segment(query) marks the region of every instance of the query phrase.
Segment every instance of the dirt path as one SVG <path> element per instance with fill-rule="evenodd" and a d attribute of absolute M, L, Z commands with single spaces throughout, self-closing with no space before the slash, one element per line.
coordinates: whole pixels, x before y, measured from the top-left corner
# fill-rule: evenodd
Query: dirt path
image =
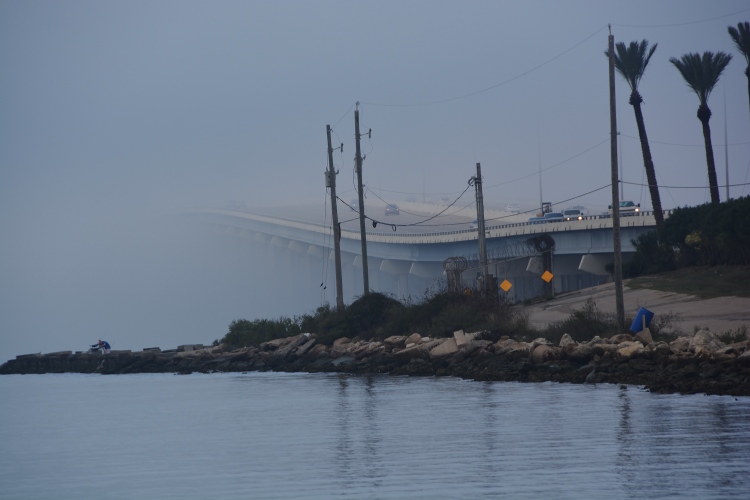
<path fill-rule="evenodd" d="M 626 280 L 624 291 L 625 318 L 634 318 L 639 308 L 644 307 L 655 313 L 655 320 L 661 315 L 676 314 L 678 319 L 672 322 L 673 330 L 677 328 L 685 333 L 692 333 L 695 327 L 706 327 L 713 332 L 719 334 L 745 326 L 750 327 L 750 298 L 724 297 L 703 300 L 693 296 L 646 289 L 628 289 Z M 542 328 L 551 323 L 567 319 L 573 311 L 582 309 L 589 298 L 593 299 L 600 312 L 615 313 L 615 299 L 614 282 L 603 285 L 558 295 L 554 300 L 525 307 L 532 325 Z"/>

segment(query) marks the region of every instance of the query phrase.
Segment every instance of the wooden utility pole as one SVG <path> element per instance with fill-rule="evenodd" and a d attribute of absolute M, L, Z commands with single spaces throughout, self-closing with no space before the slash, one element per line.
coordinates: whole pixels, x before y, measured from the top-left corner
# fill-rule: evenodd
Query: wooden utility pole
<path fill-rule="evenodd" d="M 340 248 L 341 231 L 338 219 L 337 207 L 336 184 L 336 173 L 333 163 L 333 151 L 331 141 L 331 129 L 329 124 L 326 127 L 328 150 L 328 169 L 326 177 L 326 185 L 330 188 L 332 217 L 334 240 L 335 272 L 336 278 L 336 304 L 337 310 L 343 310 L 344 306 L 343 297 L 341 257 Z"/>
<path fill-rule="evenodd" d="M 481 167 L 480 163 L 476 163 L 477 176 L 473 178 L 475 188 L 478 228 L 479 255 L 482 275 L 482 294 L 487 295 L 490 285 L 488 271 L 485 231 L 485 226 L 483 202 L 482 184 Z"/>
<path fill-rule="evenodd" d="M 614 38 L 611 32 L 611 25 L 609 25 L 610 31 L 608 42 L 609 68 L 610 114 L 611 152 L 611 173 L 613 232 L 614 262 L 614 272 L 617 321 L 621 331 L 625 331 L 625 319 L 623 289 L 622 266 L 621 239 L 618 183 L 617 129 L 616 110 L 615 87 Z"/>
<path fill-rule="evenodd" d="M 361 245 L 363 277 L 364 295 L 368 295 L 370 290 L 369 287 L 369 280 L 366 235 L 365 223 L 364 200 L 363 184 L 362 179 L 362 160 L 360 147 L 359 114 L 358 108 L 359 102 L 357 102 L 355 109 L 355 126 L 356 154 L 355 159 L 358 184 L 358 194 L 360 227 L 361 237 Z"/>

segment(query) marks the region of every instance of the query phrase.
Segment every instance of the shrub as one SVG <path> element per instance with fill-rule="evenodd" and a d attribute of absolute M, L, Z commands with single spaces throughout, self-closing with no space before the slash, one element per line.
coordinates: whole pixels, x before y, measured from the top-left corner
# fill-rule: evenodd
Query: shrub
<path fill-rule="evenodd" d="M 237 348 L 251 346 L 258 346 L 262 343 L 278 338 L 282 338 L 290 336 L 297 335 L 301 332 L 300 326 L 297 321 L 284 317 L 282 317 L 275 321 L 263 319 L 261 320 L 250 321 L 243 319 L 233 321 L 230 324 L 228 333 L 223 337 L 221 342 L 230 348 Z"/>
<path fill-rule="evenodd" d="M 574 310 L 568 319 L 550 324 L 547 329 L 542 331 L 540 335 L 556 345 L 558 344 L 563 334 L 568 333 L 576 342 L 586 342 L 591 340 L 595 336 L 608 336 L 614 334 L 621 333 L 614 314 L 601 312 L 592 299 L 588 299 L 583 308 L 579 310 Z"/>

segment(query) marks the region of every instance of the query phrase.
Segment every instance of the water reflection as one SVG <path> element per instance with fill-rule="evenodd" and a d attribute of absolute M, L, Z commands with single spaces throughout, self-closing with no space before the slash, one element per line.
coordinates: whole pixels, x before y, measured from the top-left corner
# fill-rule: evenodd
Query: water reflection
<path fill-rule="evenodd" d="M 626 386 L 621 386 L 618 391 L 618 400 L 620 413 L 620 417 L 618 429 L 616 436 L 616 441 L 618 445 L 618 449 L 616 465 L 618 472 L 622 477 L 621 483 L 627 484 L 632 483 L 637 479 L 635 471 L 635 467 L 634 458 L 632 452 L 634 441 L 631 419 L 631 400 Z"/>
<path fill-rule="evenodd" d="M 352 439 L 350 435 L 350 423 L 352 419 L 351 410 L 351 404 L 348 397 L 349 381 L 349 376 L 345 374 L 338 374 L 338 389 L 336 403 L 337 426 L 335 430 L 335 434 L 337 438 L 336 452 L 334 456 L 338 472 L 337 476 L 341 482 L 341 488 L 345 487 L 347 482 L 351 475 L 353 451 L 352 446 Z"/>

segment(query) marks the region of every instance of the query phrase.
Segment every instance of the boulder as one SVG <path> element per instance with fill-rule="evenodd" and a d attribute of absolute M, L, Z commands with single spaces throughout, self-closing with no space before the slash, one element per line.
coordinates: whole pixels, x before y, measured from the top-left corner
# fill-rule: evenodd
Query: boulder
<path fill-rule="evenodd" d="M 639 353 L 643 351 L 643 346 L 640 342 L 634 341 L 626 341 L 618 344 L 617 355 L 618 359 L 629 359 L 633 357 Z"/>
<path fill-rule="evenodd" d="M 261 343 L 259 347 L 264 351 L 274 351 L 290 342 L 295 337 L 289 337 L 285 338 L 281 338 Z"/>
<path fill-rule="evenodd" d="M 407 345 L 411 343 L 415 344 L 419 344 L 422 338 L 420 334 L 418 333 L 414 333 L 410 335 L 405 339 L 405 344 Z"/>
<path fill-rule="evenodd" d="M 569 345 L 575 345 L 578 343 L 567 333 L 565 333 L 561 338 L 559 345 L 560 348 L 564 348 Z"/>
<path fill-rule="evenodd" d="M 651 334 L 649 330 L 647 329 L 646 329 L 639 332 L 632 338 L 635 340 L 640 342 L 644 345 L 647 345 L 653 343 L 653 339 Z"/>
<path fill-rule="evenodd" d="M 412 359 L 420 358 L 424 353 L 420 350 L 418 346 L 414 345 L 398 351 L 393 351 L 392 355 L 395 360 L 404 361 Z"/>
<path fill-rule="evenodd" d="M 629 334 L 625 333 L 621 334 L 618 334 L 613 336 L 609 338 L 609 343 L 614 344 L 619 344 L 624 342 L 633 341 L 633 336 Z"/>
<path fill-rule="evenodd" d="M 280 347 L 273 353 L 274 357 L 281 358 L 285 358 L 292 352 L 300 346 L 308 341 L 309 334 L 307 335 L 304 333 L 294 337 L 288 338 L 289 341 L 282 347 Z"/>
<path fill-rule="evenodd" d="M 531 352 L 531 347 L 528 343 L 519 342 L 509 350 L 505 354 L 506 357 L 512 360 L 516 361 L 527 360 Z"/>
<path fill-rule="evenodd" d="M 301 356 L 307 353 L 316 343 L 316 338 L 310 338 L 298 347 L 294 352 L 294 355 Z"/>
<path fill-rule="evenodd" d="M 530 357 L 531 361 L 535 364 L 540 364 L 549 361 L 560 359 L 561 355 L 560 349 L 550 345 L 542 344 L 536 346 L 531 353 Z"/>
<path fill-rule="evenodd" d="M 689 350 L 690 344 L 690 339 L 686 337 L 680 337 L 668 344 L 672 352 L 677 353 Z"/>
<path fill-rule="evenodd" d="M 351 339 L 350 339 L 346 337 L 340 337 L 342 338 L 337 339 L 333 342 L 333 346 L 344 344 L 351 343 Z"/>
<path fill-rule="evenodd" d="M 399 348 L 401 349 L 405 347 L 406 336 L 400 335 L 396 336 L 391 336 L 387 338 L 383 341 L 386 346 L 390 348 Z"/>
<path fill-rule="evenodd" d="M 689 342 L 689 350 L 694 352 L 703 350 L 716 351 L 726 346 L 718 337 L 718 336 L 706 329 L 702 329 L 695 333 L 695 334 Z M 698 350 L 699 347 L 703 349 Z"/>
<path fill-rule="evenodd" d="M 433 348 L 429 353 L 430 359 L 435 359 L 447 356 L 452 354 L 458 351 L 458 346 L 457 346 L 455 338 L 447 338 L 440 344 Z"/>
<path fill-rule="evenodd" d="M 464 337 L 467 343 L 475 341 L 481 340 L 484 335 L 487 331 L 475 331 L 477 332 L 465 333 L 464 332 Z"/>
<path fill-rule="evenodd" d="M 570 359 L 577 362 L 582 363 L 588 362 L 593 359 L 594 353 L 594 347 L 590 345 L 584 344 L 577 345 L 575 344 L 567 344 L 563 349 L 564 354 Z"/>
<path fill-rule="evenodd" d="M 656 356 L 661 357 L 669 356 L 672 352 L 670 345 L 664 342 L 660 342 L 652 346 L 652 350 Z"/>
<path fill-rule="evenodd" d="M 617 344 L 599 343 L 594 345 L 588 344 L 592 348 L 595 355 L 603 356 L 607 354 L 613 355 L 617 352 L 618 348 Z"/>
<path fill-rule="evenodd" d="M 534 339 L 531 343 L 533 348 L 539 345 L 543 345 L 552 346 L 553 344 L 549 340 L 539 337 L 541 338 Z"/>
<path fill-rule="evenodd" d="M 588 342 L 588 345 L 595 345 L 608 343 L 607 340 L 600 338 L 602 337 L 596 336 L 594 337 L 593 337 L 591 341 Z"/>
<path fill-rule="evenodd" d="M 464 331 L 462 330 L 458 330 L 453 333 L 457 346 L 460 347 L 466 344 L 467 342 Z"/>

